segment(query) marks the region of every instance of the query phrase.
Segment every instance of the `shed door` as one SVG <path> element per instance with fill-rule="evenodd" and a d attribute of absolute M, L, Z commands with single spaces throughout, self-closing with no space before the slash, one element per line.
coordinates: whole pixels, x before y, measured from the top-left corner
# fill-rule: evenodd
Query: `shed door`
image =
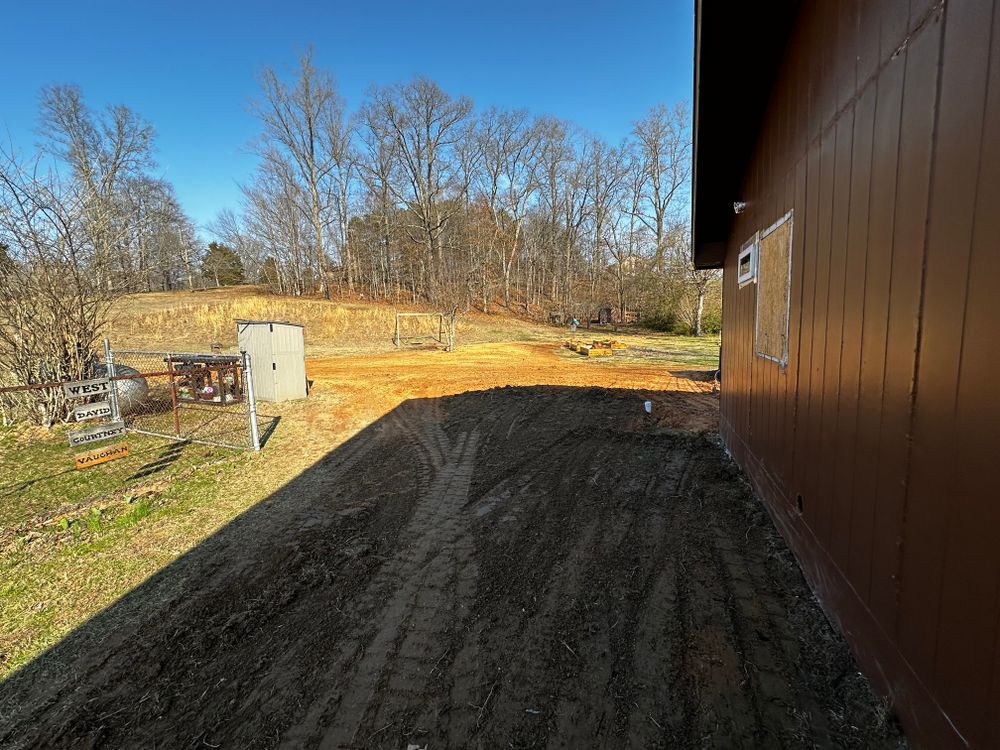
<path fill-rule="evenodd" d="M 271 338 L 275 401 L 305 398 L 305 382 L 304 353 L 302 328 L 295 326 L 285 326 L 275 324 Z"/>
<path fill-rule="evenodd" d="M 272 371 L 271 335 L 268 324 L 255 324 L 244 324 L 239 331 L 239 343 L 240 349 L 247 351 L 250 356 L 253 375 L 253 384 L 256 398 L 265 401 L 275 401 L 274 376 Z"/>

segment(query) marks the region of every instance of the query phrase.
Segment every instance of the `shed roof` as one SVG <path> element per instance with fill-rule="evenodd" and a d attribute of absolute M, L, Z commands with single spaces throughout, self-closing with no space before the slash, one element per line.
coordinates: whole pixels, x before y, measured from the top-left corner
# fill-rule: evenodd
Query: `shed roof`
<path fill-rule="evenodd" d="M 237 319 L 235 322 L 239 325 L 255 325 L 260 324 L 293 326 L 303 328 L 303 324 L 288 321 L 270 320 L 251 320 Z"/>
<path fill-rule="evenodd" d="M 218 354 L 180 353 L 174 353 L 169 355 L 169 359 L 174 362 L 200 363 L 217 364 L 237 364 L 240 360 L 240 355 Z"/>
<path fill-rule="evenodd" d="M 800 8 L 800 0 L 772 0 L 767 3 L 729 3 L 718 0 L 696 0 L 695 31 L 692 207 L 693 261 L 697 268 L 719 268 L 724 262 L 725 246 L 734 213 L 733 203 L 742 199 L 740 189 L 767 105 L 773 81 L 781 65 L 788 36 Z"/>

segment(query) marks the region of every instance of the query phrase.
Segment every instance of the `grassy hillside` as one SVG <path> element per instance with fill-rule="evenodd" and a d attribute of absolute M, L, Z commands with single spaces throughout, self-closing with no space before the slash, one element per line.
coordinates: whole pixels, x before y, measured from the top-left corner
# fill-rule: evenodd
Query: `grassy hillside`
<path fill-rule="evenodd" d="M 191 292 L 169 292 L 134 294 L 117 302 L 108 331 L 114 347 L 174 351 L 208 351 L 215 341 L 232 351 L 236 346 L 235 319 L 267 319 L 293 321 L 305 325 L 306 356 L 313 357 L 392 351 L 395 312 L 434 311 L 430 308 L 372 302 L 327 301 L 314 298 L 280 297 L 250 286 Z M 713 369 L 718 359 L 719 335 L 698 338 L 631 329 L 617 331 L 580 329 L 573 337 L 580 339 L 614 337 L 629 343 L 629 350 L 616 356 L 616 363 L 659 361 Z M 567 328 L 543 325 L 502 314 L 486 315 L 475 311 L 460 316 L 457 325 L 457 345 L 508 342 L 558 342 L 571 336 Z"/>
<path fill-rule="evenodd" d="M 219 342 L 229 349 L 236 346 L 235 319 L 263 319 L 284 320 L 304 324 L 307 356 L 320 356 L 391 349 L 396 311 L 435 311 L 429 308 L 366 302 L 349 302 L 276 296 L 254 287 L 231 287 L 206 291 L 149 293 L 130 295 L 117 303 L 108 332 L 115 346 L 122 348 L 207 351 L 213 342 Z M 461 343 L 538 340 L 552 334 L 556 329 L 539 326 L 507 316 L 473 313 L 459 317 L 457 336 Z"/>

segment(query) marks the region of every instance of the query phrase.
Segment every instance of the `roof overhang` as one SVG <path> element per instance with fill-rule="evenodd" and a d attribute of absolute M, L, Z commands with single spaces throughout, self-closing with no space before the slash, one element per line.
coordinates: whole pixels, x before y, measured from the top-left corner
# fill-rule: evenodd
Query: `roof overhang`
<path fill-rule="evenodd" d="M 743 200 L 740 191 L 769 99 L 773 81 L 783 58 L 787 39 L 800 7 L 800 0 L 772 0 L 767 3 L 728 3 L 721 0 L 696 0 L 695 17 L 694 102 L 692 202 L 693 261 L 696 268 L 719 268 L 724 264 L 726 244 L 734 214 L 734 203 Z"/>

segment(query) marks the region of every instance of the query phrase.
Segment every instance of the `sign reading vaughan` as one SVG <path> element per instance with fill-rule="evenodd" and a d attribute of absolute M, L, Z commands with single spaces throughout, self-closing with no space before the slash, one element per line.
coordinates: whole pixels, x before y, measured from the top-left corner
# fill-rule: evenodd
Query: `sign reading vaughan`
<path fill-rule="evenodd" d="M 104 395 L 110 393 L 110 380 L 107 378 L 100 378 L 96 379 L 68 382 L 62 384 L 64 394 L 67 399 L 99 395 Z"/>
<path fill-rule="evenodd" d="M 76 455 L 74 459 L 76 469 L 83 469 L 109 461 L 129 456 L 127 443 L 122 442 L 104 447 L 93 449 L 84 453 Z"/>
<path fill-rule="evenodd" d="M 118 421 L 79 430 L 68 433 L 69 445 L 73 447 L 84 445 L 122 435 L 126 432 L 126 427 L 124 421 Z"/>
<path fill-rule="evenodd" d="M 72 413 L 75 421 L 79 422 L 91 419 L 111 416 L 112 412 L 111 406 L 108 401 L 101 401 L 92 403 L 78 405 L 74 408 Z"/>

